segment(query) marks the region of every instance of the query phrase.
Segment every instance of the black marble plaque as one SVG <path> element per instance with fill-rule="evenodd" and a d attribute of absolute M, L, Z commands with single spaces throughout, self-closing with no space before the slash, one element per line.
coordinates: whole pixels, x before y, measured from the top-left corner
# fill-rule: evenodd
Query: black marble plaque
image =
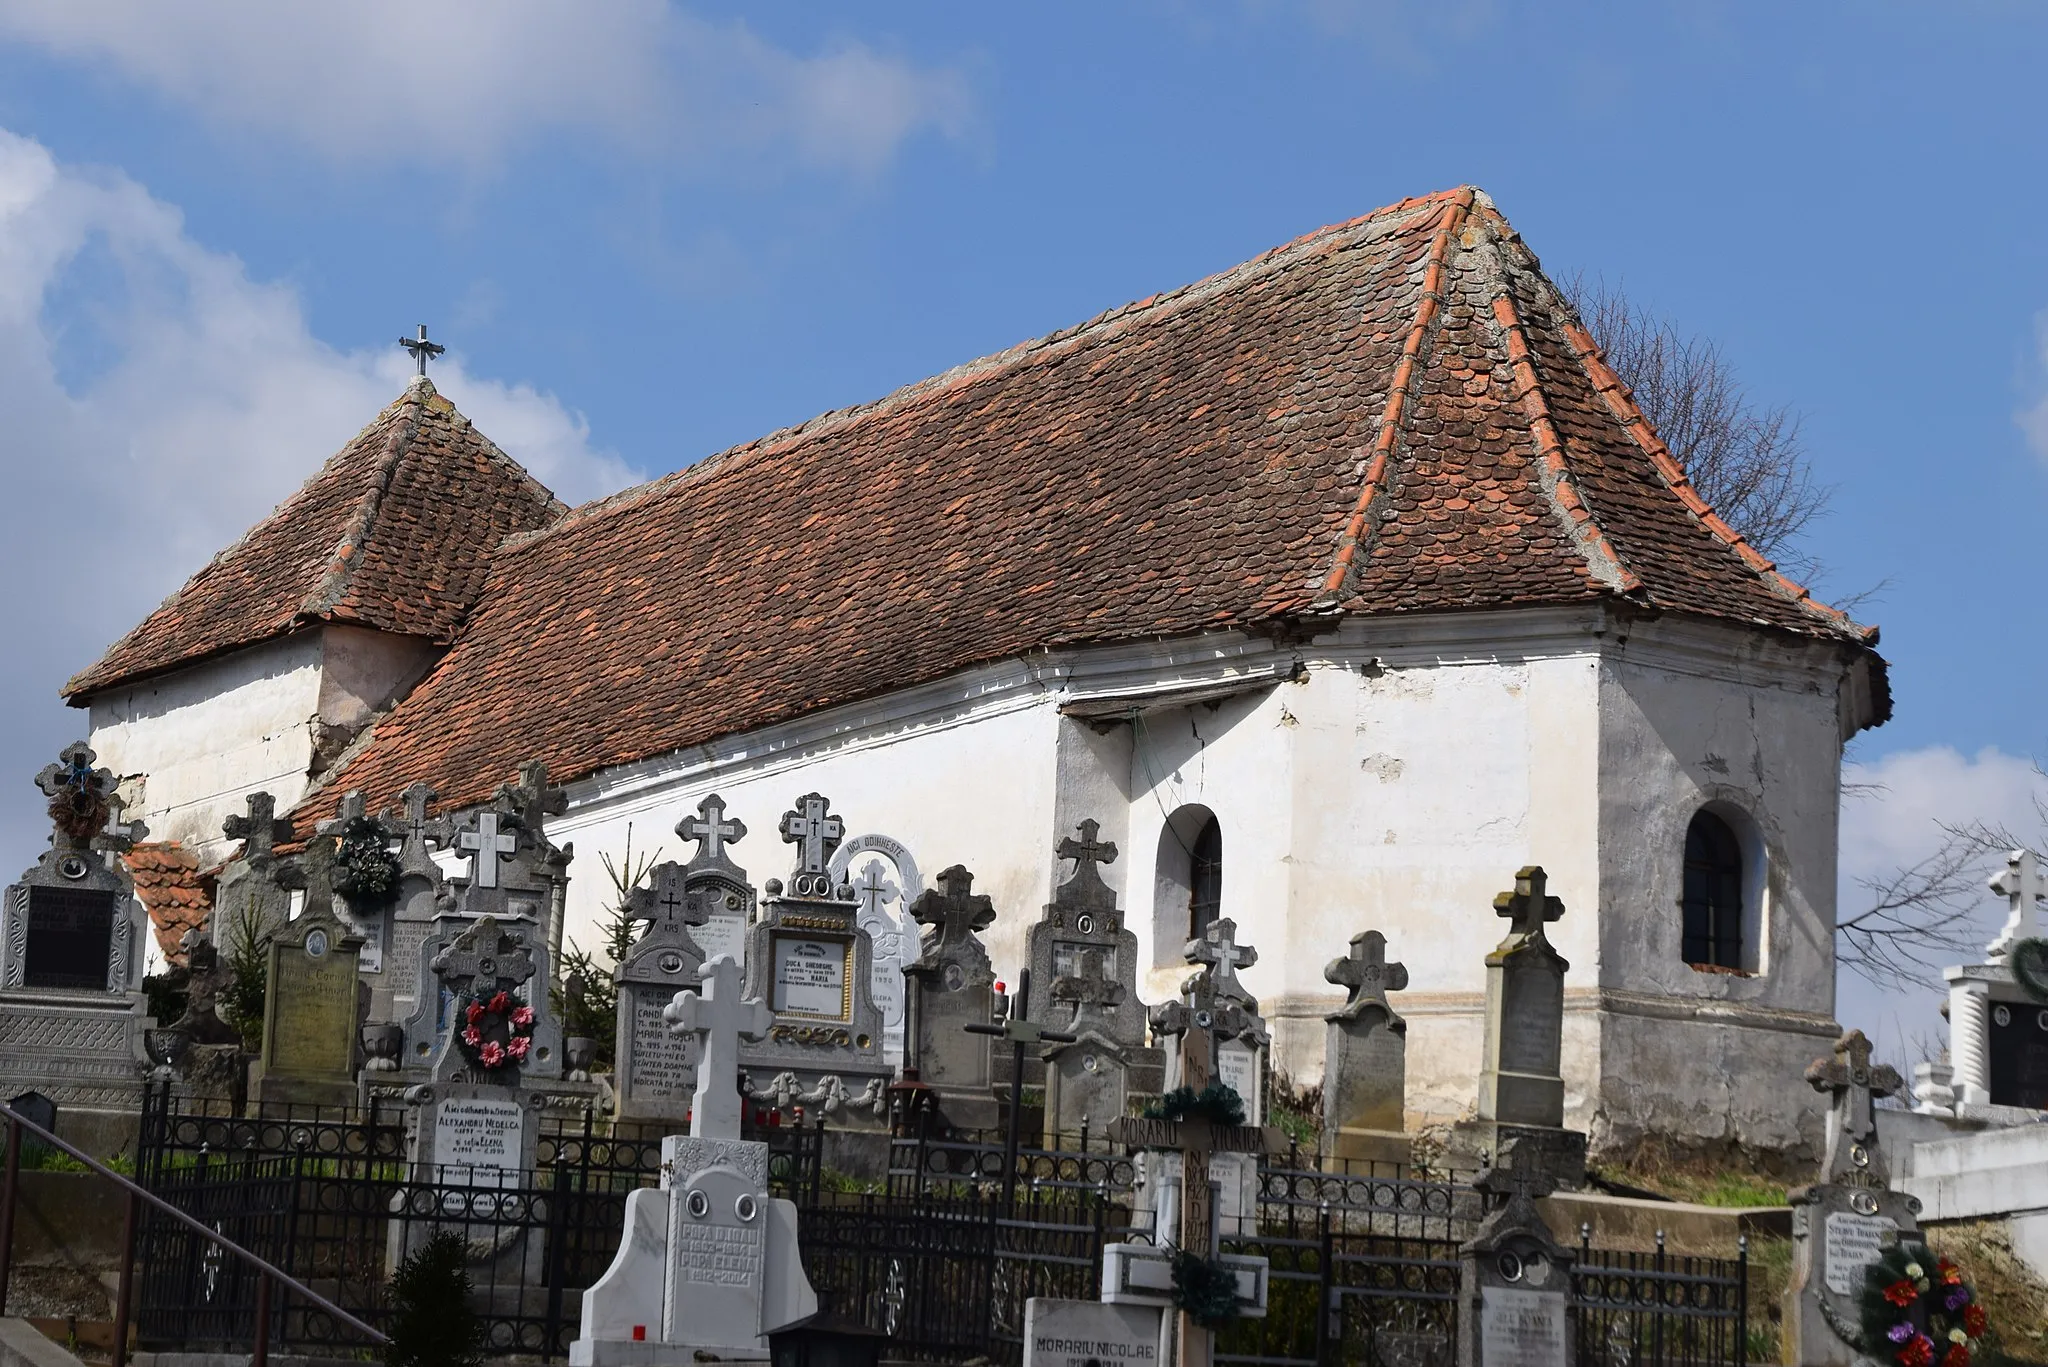
<path fill-rule="evenodd" d="M 1988 1034 L 1990 1099 L 1993 1104 L 2048 1110 L 2048 1005 L 2034 1003 L 1994 1002 L 1991 1008 Z"/>
<path fill-rule="evenodd" d="M 110 890 L 33 886 L 29 890 L 22 985 L 31 988 L 106 990 L 108 983 L 111 942 L 118 893 Z"/>

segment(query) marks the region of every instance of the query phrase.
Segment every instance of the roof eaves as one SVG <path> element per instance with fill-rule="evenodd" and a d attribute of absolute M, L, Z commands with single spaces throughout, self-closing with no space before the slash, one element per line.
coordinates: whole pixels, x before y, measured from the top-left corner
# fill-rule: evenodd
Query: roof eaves
<path fill-rule="evenodd" d="M 1379 421 L 1373 451 L 1356 504 L 1343 532 L 1332 565 L 1321 585 L 1318 606 L 1332 607 L 1337 603 L 1350 576 L 1359 548 L 1368 534 L 1371 506 L 1384 482 L 1388 463 L 1396 445 L 1418 374 L 1424 343 L 1441 307 L 1443 276 L 1451 246 L 1476 198 L 1472 188 L 1464 186 L 1447 202 L 1432 244 L 1416 310 Z"/>
<path fill-rule="evenodd" d="M 1815 600 L 1810 590 L 1785 574 L 1711 507 L 1692 484 L 1684 469 L 1643 414 L 1627 385 L 1607 363 L 1598 344 L 1578 318 L 1561 318 L 1564 335 L 1596 391 L 1687 509 L 1715 536 L 1736 552 L 1751 569 L 1774 588 L 1835 628 L 1858 639 L 1862 644 L 1875 646 L 1879 629 L 1854 622 L 1846 612 Z"/>

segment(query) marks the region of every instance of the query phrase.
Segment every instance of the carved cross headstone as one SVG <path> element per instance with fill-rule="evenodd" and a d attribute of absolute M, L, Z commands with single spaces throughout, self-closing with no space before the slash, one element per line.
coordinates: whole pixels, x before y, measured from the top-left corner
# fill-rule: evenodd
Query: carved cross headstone
<path fill-rule="evenodd" d="M 830 897 L 834 885 L 829 866 L 833 852 L 846 834 L 843 819 L 829 813 L 829 800 L 814 791 L 799 798 L 795 808 L 784 815 L 779 828 L 784 841 L 798 846 L 797 865 L 788 884 L 791 896 L 821 900 Z"/>
<path fill-rule="evenodd" d="M 1235 942 L 1236 926 L 1231 918 L 1219 917 L 1206 927 L 1201 936 L 1188 942 L 1184 956 L 1189 962 L 1204 965 L 1214 994 L 1218 999 L 1252 1000 L 1237 975 L 1237 969 L 1254 965 L 1258 956 L 1255 948 Z"/>
<path fill-rule="evenodd" d="M 460 831 L 456 837 L 456 846 L 471 862 L 471 886 L 492 889 L 500 887 L 499 866 L 500 860 L 509 860 L 518 848 L 516 832 L 500 829 L 501 815 L 493 809 L 484 809 L 476 814 L 469 828 Z"/>
<path fill-rule="evenodd" d="M 854 894 L 865 918 L 878 918 L 886 916 L 886 906 L 900 899 L 900 890 L 893 881 L 888 879 L 881 860 L 871 860 L 865 865 L 860 878 L 853 883 Z"/>
<path fill-rule="evenodd" d="M 920 895 L 908 909 L 912 918 L 926 929 L 919 958 L 904 973 L 914 1004 L 908 1016 L 916 1033 L 912 1058 L 921 1081 L 939 1092 L 938 1106 L 953 1125 L 973 1128 L 988 1126 L 996 1119 L 993 1054 L 990 1044 L 964 1033 L 966 1027 L 988 1020 L 994 1005 L 994 973 L 986 951 L 976 933 L 993 923 L 996 913 L 990 897 L 972 893 L 973 874 L 956 864 L 937 876 L 938 886 Z"/>
<path fill-rule="evenodd" d="M 1404 964 L 1387 961 L 1385 936 L 1373 929 L 1352 937 L 1347 955 L 1331 961 L 1325 968 L 1325 980 L 1348 989 L 1347 1003 L 1328 1016 L 1322 1110 L 1324 1151 L 1338 1158 L 1377 1161 L 1405 1161 L 1408 1151 L 1405 1133 L 1405 1022 L 1392 1010 L 1386 994 L 1406 988 L 1409 976 Z"/>
<path fill-rule="evenodd" d="M 921 925 L 932 928 L 925 934 L 925 960 L 934 961 L 957 954 L 986 960 L 986 955 L 974 933 L 989 927 L 997 914 L 988 895 L 972 894 L 973 875 L 964 866 L 954 865 L 940 872 L 936 879 L 941 887 L 925 892 L 908 908 L 912 917 Z"/>
<path fill-rule="evenodd" d="M 487 995 L 495 991 L 516 989 L 532 979 L 538 968 L 523 937 L 507 931 L 494 920 L 485 917 L 469 927 L 431 961 L 434 971 L 452 988 L 463 995 Z"/>
<path fill-rule="evenodd" d="M 741 999 L 741 972 L 732 958 L 720 956 L 705 967 L 700 989 L 680 991 L 663 1013 L 673 1032 L 694 1034 L 698 1042 L 696 1080 L 690 1123 L 691 1136 L 703 1138 L 737 1139 L 741 1133 L 742 1101 L 736 1084 L 740 1068 L 738 1046 L 741 1037 L 759 1041 L 773 1026 L 774 1015 L 760 998 Z"/>
<path fill-rule="evenodd" d="M 1101 878 L 1098 867 L 1115 861 L 1118 855 L 1116 842 L 1098 840 L 1099 823 L 1092 819 L 1085 819 L 1078 824 L 1079 839 L 1064 836 L 1056 847 L 1056 854 L 1062 859 L 1074 861 L 1075 867 L 1069 882 L 1073 889 L 1071 896 L 1075 901 L 1098 900 L 1113 906 L 1113 894 Z"/>
<path fill-rule="evenodd" d="M 2048 869 L 2044 869 L 2031 850 L 2019 849 L 2008 853 L 2006 868 L 1990 878 L 1990 891 L 2007 899 L 2009 909 L 2007 917 L 1997 937 L 1988 948 L 1988 956 L 1996 961 L 2007 957 L 2016 941 L 2037 937 L 2039 924 L 2036 903 L 2048 899 Z"/>
<path fill-rule="evenodd" d="M 452 823 L 445 818 L 430 818 L 428 812 L 438 793 L 432 786 L 423 782 L 415 782 L 404 789 L 400 795 L 404 811 L 401 859 L 406 872 L 418 872 L 415 861 L 423 859 L 432 864 L 428 851 L 430 847 L 446 848 L 453 835 Z"/>
<path fill-rule="evenodd" d="M 1526 937 L 1542 934 L 1543 925 L 1560 920 L 1565 909 L 1562 899 L 1547 894 L 1547 875 L 1540 866 L 1531 865 L 1518 870 L 1514 889 L 1497 895 L 1493 905 L 1497 915 L 1510 920 L 1510 936 Z"/>
<path fill-rule="evenodd" d="M 699 847 L 690 862 L 726 863 L 725 846 L 743 839 L 747 832 L 744 822 L 736 818 L 726 819 L 726 804 L 718 794 L 712 793 L 699 803 L 697 816 L 686 816 L 676 824 L 675 831 L 684 840 L 696 843 Z"/>
<path fill-rule="evenodd" d="M 1872 1045 L 1860 1030 L 1851 1030 L 1837 1042 L 1832 1055 L 1808 1066 L 1804 1077 L 1815 1090 L 1831 1094 L 1827 1150 L 1823 1171 L 1823 1181 L 1881 1188 L 1888 1187 L 1888 1172 L 1878 1141 L 1874 1101 L 1898 1093 L 1904 1084 L 1902 1076 L 1889 1065 L 1871 1065 Z"/>
<path fill-rule="evenodd" d="M 615 1045 L 617 1114 L 623 1118 L 679 1121 L 688 1113 L 697 1067 L 695 1035 L 671 1030 L 664 1013 L 678 991 L 696 986 L 707 955 L 695 939 L 694 928 L 708 923 L 707 898 L 718 895 L 716 888 L 692 886 L 692 871 L 672 861 L 654 867 L 647 887 L 635 889 L 628 902 L 630 916 L 648 923 L 614 970 L 618 991 Z"/>
<path fill-rule="evenodd" d="M 223 832 L 226 838 L 243 841 L 242 859 L 252 861 L 271 858 L 277 843 L 291 841 L 296 833 L 290 818 L 278 818 L 275 814 L 275 798 L 271 793 L 259 791 L 247 794 L 245 799 L 247 814 L 229 816 L 223 823 Z"/>

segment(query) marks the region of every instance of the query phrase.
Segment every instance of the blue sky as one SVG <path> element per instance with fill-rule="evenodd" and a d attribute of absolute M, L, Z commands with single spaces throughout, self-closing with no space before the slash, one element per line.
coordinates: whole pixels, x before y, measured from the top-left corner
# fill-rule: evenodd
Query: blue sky
<path fill-rule="evenodd" d="M 1485 187 L 1555 274 L 1595 273 L 1724 347 L 1758 398 L 1796 406 L 1821 476 L 1840 486 L 1832 515 L 1811 537 L 1836 595 L 1887 585 L 1861 614 L 1883 625 L 1898 715 L 1854 750 L 1886 790 L 1845 809 L 1847 876 L 1923 848 L 1933 816 L 2026 818 L 2033 756 L 2048 751 L 2040 695 L 2043 511 L 2048 482 L 2048 287 L 2037 63 L 2048 16 L 2026 3 L 1543 4 L 1274 0 L 1011 7 L 467 3 L 325 6 L 0 0 L 0 406 L 13 416 L 0 456 L 13 495 L 0 508 L 1 631 L 16 642 L 0 773 L 27 775 L 82 721 L 54 701 L 56 685 L 309 472 L 403 383 L 395 335 L 422 320 L 454 349 L 438 377 L 481 427 L 569 497 L 591 495 L 1232 264 L 1320 225 L 1461 181 Z M 38 847 L 33 789 L 0 781 L 0 865 Z M 1922 1001 L 1896 1027 L 1929 1029 Z"/>

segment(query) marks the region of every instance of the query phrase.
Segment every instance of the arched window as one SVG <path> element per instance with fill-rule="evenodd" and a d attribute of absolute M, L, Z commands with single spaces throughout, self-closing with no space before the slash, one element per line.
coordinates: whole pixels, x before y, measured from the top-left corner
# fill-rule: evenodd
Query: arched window
<path fill-rule="evenodd" d="M 1745 870 L 1741 844 L 1729 823 L 1712 812 L 1702 810 L 1693 816 L 1685 840 L 1683 886 L 1683 957 L 1688 964 L 1738 970 L 1745 968 L 1743 939 Z"/>
<path fill-rule="evenodd" d="M 1223 877 L 1223 843 L 1220 823 L 1209 807 L 1190 803 L 1171 812 L 1159 837 L 1156 855 L 1153 909 L 1153 936 L 1156 967 L 1179 966 L 1186 941 L 1200 935 L 1221 913 Z"/>
<path fill-rule="evenodd" d="M 1211 814 L 1199 830 L 1190 850 L 1189 938 L 1200 937 L 1220 913 L 1222 884 L 1223 855 L 1220 822 Z"/>

